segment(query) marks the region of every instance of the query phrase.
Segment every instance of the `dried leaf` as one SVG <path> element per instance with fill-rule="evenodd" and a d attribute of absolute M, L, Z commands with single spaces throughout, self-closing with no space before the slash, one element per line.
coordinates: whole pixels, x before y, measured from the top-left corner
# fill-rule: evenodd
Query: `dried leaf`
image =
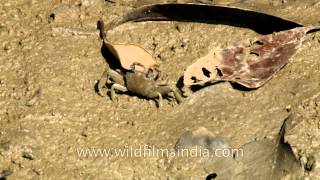
<path fill-rule="evenodd" d="M 184 84 L 188 86 L 197 84 L 202 85 L 203 82 L 208 82 L 215 78 L 212 77 L 214 76 L 218 73 L 213 74 L 209 72 L 215 72 L 216 70 L 217 65 L 218 61 L 213 61 L 213 59 L 221 59 L 221 57 L 215 57 L 220 54 L 215 53 L 220 49 L 215 49 L 211 51 L 207 54 L 207 55 L 197 60 L 197 62 L 188 67 L 185 72 L 184 77 Z"/>
<path fill-rule="evenodd" d="M 112 43 L 104 41 L 107 47 L 116 58 L 120 61 L 121 65 L 124 69 L 130 70 L 133 63 L 138 63 L 144 66 L 145 69 L 153 67 L 157 65 L 156 62 L 150 54 L 144 49 L 143 48 L 136 45 L 115 44 L 110 44 Z M 140 66 L 136 66 L 136 70 L 140 71 L 144 71 L 144 69 Z"/>
<path fill-rule="evenodd" d="M 208 4 L 186 3 L 167 3 L 159 4 L 154 4 L 148 5 L 133 9 L 125 14 L 115 19 L 108 24 L 106 29 L 111 30 L 116 27 L 127 22 L 134 21 L 160 21 L 177 21 L 200 22 L 231 25 L 249 28 L 261 34 L 267 34 L 303 26 L 298 23 L 275 16 L 255 11 L 240 8 L 236 7 L 213 5 Z"/>
<path fill-rule="evenodd" d="M 210 51 L 207 55 L 199 59 L 193 64 L 188 67 L 184 73 L 184 85 L 188 86 L 195 85 L 203 85 L 207 82 L 210 82 L 217 78 L 217 73 L 216 67 L 218 66 L 219 62 L 218 60 L 222 58 L 220 57 L 216 57 L 219 56 L 220 49 L 219 48 L 215 48 L 215 49 Z"/>
<path fill-rule="evenodd" d="M 243 41 L 223 49 L 219 48 L 213 50 L 206 56 L 198 60 L 193 64 L 187 68 L 184 74 L 184 83 L 186 86 L 197 85 L 202 85 L 209 82 L 222 81 L 229 81 L 238 83 L 249 88 L 258 88 L 264 84 L 277 72 L 288 63 L 290 57 L 292 57 L 298 48 L 307 32 L 316 29 L 315 27 L 301 27 L 268 35 L 262 35 L 255 38 Z"/>

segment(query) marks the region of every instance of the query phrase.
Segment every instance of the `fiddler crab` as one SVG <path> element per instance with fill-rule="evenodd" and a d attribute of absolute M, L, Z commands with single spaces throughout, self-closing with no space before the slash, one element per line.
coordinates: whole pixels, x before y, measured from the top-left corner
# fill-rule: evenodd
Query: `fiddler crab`
<path fill-rule="evenodd" d="M 98 92 L 100 96 L 105 96 L 110 92 L 110 97 L 113 102 L 115 99 L 115 93 L 119 91 L 122 92 L 129 92 L 141 97 L 152 99 L 159 98 L 158 107 L 161 107 L 163 103 L 163 96 L 167 96 L 172 92 L 178 104 L 182 101 L 182 98 L 176 87 L 168 85 L 167 81 L 164 81 L 160 79 L 161 73 L 158 65 L 146 68 L 140 63 L 135 62 L 131 65 L 129 70 L 124 69 L 120 71 L 112 70 L 108 64 L 98 83 Z M 99 27 L 102 34 L 102 36 L 104 31 L 103 27 Z M 137 69 L 137 66 L 140 66 L 143 70 L 142 71 Z"/>

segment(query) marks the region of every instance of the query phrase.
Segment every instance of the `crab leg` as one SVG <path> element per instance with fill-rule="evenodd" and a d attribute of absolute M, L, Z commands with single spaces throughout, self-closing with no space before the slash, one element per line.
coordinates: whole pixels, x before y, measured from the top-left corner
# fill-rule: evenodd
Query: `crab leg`
<path fill-rule="evenodd" d="M 107 93 L 108 92 L 104 89 L 106 88 L 106 84 L 110 83 L 110 79 L 114 82 L 123 86 L 125 85 L 125 83 L 122 75 L 118 73 L 118 72 L 111 69 L 107 67 L 103 74 L 102 75 L 98 83 L 98 92 L 100 96 L 105 96 Z"/>
<path fill-rule="evenodd" d="M 173 89 L 172 91 L 177 102 L 177 103 L 181 103 L 182 102 L 182 98 L 180 94 L 181 93 L 178 93 L 176 89 Z"/>
<path fill-rule="evenodd" d="M 105 87 L 109 79 L 108 73 L 108 69 L 106 69 L 99 80 L 98 85 L 98 93 L 100 96 L 104 96 L 107 94 L 107 90 L 106 92 Z"/>
<path fill-rule="evenodd" d="M 113 84 L 111 87 L 110 94 L 111 92 L 110 96 L 112 101 L 114 101 L 115 97 L 115 90 L 118 90 L 123 92 L 127 92 L 128 90 L 125 86 L 118 84 Z"/>
<path fill-rule="evenodd" d="M 163 102 L 163 98 L 161 94 L 162 93 L 157 92 L 159 100 L 158 101 L 158 106 L 159 108 L 162 107 Z"/>
<path fill-rule="evenodd" d="M 123 86 L 125 85 L 125 82 L 123 76 L 118 72 L 114 70 L 110 69 L 108 71 L 108 75 L 111 80 L 117 84 L 119 84 Z"/>

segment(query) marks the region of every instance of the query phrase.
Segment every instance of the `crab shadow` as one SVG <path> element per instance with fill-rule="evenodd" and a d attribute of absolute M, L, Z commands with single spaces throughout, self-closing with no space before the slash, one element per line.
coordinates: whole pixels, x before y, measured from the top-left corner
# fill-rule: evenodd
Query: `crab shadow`
<path fill-rule="evenodd" d="M 117 69 L 121 70 L 122 72 L 123 70 L 123 69 L 120 63 L 117 59 L 107 47 L 103 42 L 100 50 L 100 51 L 104 59 L 104 62 L 106 66 L 106 68 Z M 99 88 L 98 90 L 98 85 L 100 80 L 99 80 L 95 83 L 94 88 L 95 91 L 98 95 Z"/>

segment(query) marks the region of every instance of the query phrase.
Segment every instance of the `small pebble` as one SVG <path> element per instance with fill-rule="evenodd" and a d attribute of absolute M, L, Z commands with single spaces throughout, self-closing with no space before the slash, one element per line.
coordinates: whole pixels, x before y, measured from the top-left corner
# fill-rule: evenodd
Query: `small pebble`
<path fill-rule="evenodd" d="M 42 91 L 40 87 L 39 90 L 38 88 L 30 99 L 31 100 L 27 101 L 26 106 L 30 106 L 28 107 L 35 105 L 39 100 L 42 93 Z"/>
<path fill-rule="evenodd" d="M 22 153 L 22 157 L 29 160 L 34 160 L 34 155 L 30 152 L 25 151 L 25 152 Z"/>

